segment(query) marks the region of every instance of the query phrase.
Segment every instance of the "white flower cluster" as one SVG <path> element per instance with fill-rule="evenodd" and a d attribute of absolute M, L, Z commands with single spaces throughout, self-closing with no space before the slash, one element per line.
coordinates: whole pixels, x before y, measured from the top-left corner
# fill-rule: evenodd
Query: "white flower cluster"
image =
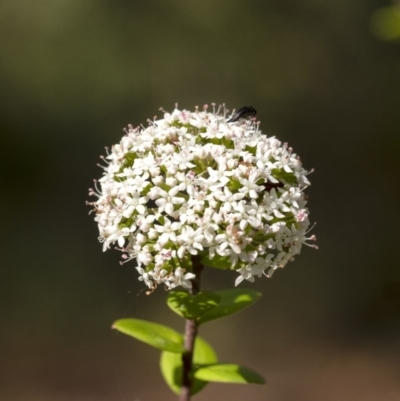
<path fill-rule="evenodd" d="M 101 189 L 89 191 L 99 198 L 91 204 L 94 208 L 104 251 L 117 242 L 125 260 L 136 259 L 141 280 L 152 290 L 163 282 L 169 290 L 179 285 L 190 289 L 194 275 L 191 271 L 191 255 L 200 256 L 204 265 L 238 271 L 237 285 L 245 279 L 252 282 L 255 276 L 271 276 L 275 269 L 282 267 L 298 253 L 307 240 L 315 240 L 315 236 L 305 237 L 309 226 L 308 211 L 303 190 L 310 184 L 299 159 L 288 146 L 275 138 L 263 135 L 254 121 L 242 120 L 229 124 L 224 107 L 210 113 L 206 105 L 202 110 L 189 111 L 176 109 L 171 113 L 165 112 L 163 119 L 151 121 L 148 127 L 128 127 L 126 134 L 104 159 L 107 163 L 103 177 L 99 180 Z"/>

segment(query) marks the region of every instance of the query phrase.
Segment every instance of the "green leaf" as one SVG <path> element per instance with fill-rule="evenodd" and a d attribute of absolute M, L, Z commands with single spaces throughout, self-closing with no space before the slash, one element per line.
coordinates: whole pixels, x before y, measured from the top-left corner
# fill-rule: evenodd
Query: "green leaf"
<path fill-rule="evenodd" d="M 170 291 L 167 296 L 167 304 L 174 312 L 183 317 L 187 319 L 193 320 L 203 315 L 207 312 L 213 309 L 218 305 L 220 298 L 218 294 L 211 292 L 201 292 L 193 296 L 188 293 L 184 291 Z"/>
<path fill-rule="evenodd" d="M 138 319 L 120 319 L 113 323 L 112 328 L 117 330 L 149 345 L 161 350 L 176 353 L 184 352 L 183 339 L 181 334 L 166 326 Z"/>
<path fill-rule="evenodd" d="M 201 316 L 198 320 L 199 324 L 203 324 L 203 323 L 229 315 L 239 311 L 249 306 L 257 301 L 261 297 L 261 293 L 257 291 L 248 289 L 231 289 L 227 290 L 217 291 L 215 293 L 220 296 L 220 301 L 218 305 L 213 309 Z"/>
<path fill-rule="evenodd" d="M 181 389 L 182 377 L 182 354 L 173 353 L 165 351 L 161 353 L 160 366 L 164 379 L 173 392 L 179 394 Z M 195 367 L 205 365 L 212 364 L 217 362 L 217 357 L 213 349 L 206 341 L 199 337 L 196 338 L 194 353 L 194 363 Z M 200 380 L 195 378 L 193 383 L 192 394 L 196 394 L 200 391 L 207 385 L 207 381 Z"/>
<path fill-rule="evenodd" d="M 210 366 L 199 368 L 195 373 L 195 377 L 201 380 L 212 382 L 234 383 L 241 384 L 251 383 L 258 384 L 265 384 L 264 378 L 257 373 L 250 369 L 240 366 L 236 364 L 215 364 Z"/>
<path fill-rule="evenodd" d="M 230 261 L 229 257 L 225 257 L 218 255 L 214 255 L 214 257 L 210 259 L 209 253 L 206 254 L 201 256 L 201 262 L 206 266 L 219 269 L 228 270 L 232 270 L 232 265 Z"/>

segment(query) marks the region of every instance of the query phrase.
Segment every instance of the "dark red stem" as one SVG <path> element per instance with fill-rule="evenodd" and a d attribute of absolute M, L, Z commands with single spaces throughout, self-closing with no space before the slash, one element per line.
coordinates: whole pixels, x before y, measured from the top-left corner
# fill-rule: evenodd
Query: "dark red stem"
<path fill-rule="evenodd" d="M 196 320 L 192 320 L 186 319 L 185 326 L 185 334 L 184 341 L 185 351 L 182 355 L 182 383 L 181 392 L 179 397 L 179 401 L 189 401 L 191 396 L 190 392 L 192 388 L 193 382 L 192 370 L 193 366 L 193 355 L 195 339 L 198 332 L 198 325 Z M 193 272 L 196 276 L 196 278 L 192 280 L 192 288 L 188 291 L 192 295 L 196 295 L 200 290 L 200 278 L 203 267 L 198 256 L 193 256 L 192 259 Z"/>

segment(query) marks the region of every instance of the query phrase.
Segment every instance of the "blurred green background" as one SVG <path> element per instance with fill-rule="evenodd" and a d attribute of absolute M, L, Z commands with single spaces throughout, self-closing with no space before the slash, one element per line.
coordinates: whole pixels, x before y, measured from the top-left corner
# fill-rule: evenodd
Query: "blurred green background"
<path fill-rule="evenodd" d="M 118 142 L 127 123 L 138 125 L 157 114 L 160 106 L 172 111 L 176 101 L 184 109 L 217 101 L 232 109 L 251 104 L 257 109 L 263 132 L 290 143 L 308 169 L 315 168 L 309 193 L 309 206 L 320 251 L 305 248 L 300 256 L 270 280 L 260 279 L 249 287 L 263 290 L 263 299 L 247 311 L 201 328 L 201 334 L 214 345 L 222 362 L 237 362 L 253 368 L 268 378 L 267 386 L 210 385 L 195 400 L 306 401 L 400 400 L 400 325 L 399 210 L 400 44 L 379 39 L 370 27 L 375 11 L 391 3 L 375 0 L 265 0 L 191 0 L 105 1 L 83 0 L 4 0 L 0 2 L 0 96 L 2 241 L 1 264 L 0 399 L 11 401 L 34 400 L 80 401 L 175 400 L 158 372 L 158 352 L 109 329 L 113 321 L 124 316 L 143 318 L 183 329 L 181 320 L 166 308 L 162 288 L 147 297 L 132 263 L 119 266 L 119 252 L 102 253 L 96 226 L 85 202 L 93 178 L 99 178 L 102 172 L 96 165 L 106 146 Z M 203 284 L 211 289 L 232 287 L 236 273 L 208 270 Z"/>

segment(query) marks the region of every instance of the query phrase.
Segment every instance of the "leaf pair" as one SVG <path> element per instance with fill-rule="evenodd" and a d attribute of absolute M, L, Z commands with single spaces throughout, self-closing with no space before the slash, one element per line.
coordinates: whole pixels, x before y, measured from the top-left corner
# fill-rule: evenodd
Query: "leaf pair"
<path fill-rule="evenodd" d="M 234 364 L 218 364 L 216 355 L 212 347 L 204 340 L 198 337 L 195 344 L 193 359 L 194 368 L 193 375 L 193 385 L 191 391 L 192 395 L 197 393 L 203 389 L 209 382 L 233 383 L 240 384 L 250 383 L 257 384 L 264 384 L 265 380 L 255 372 L 247 368 Z M 173 392 L 179 395 L 182 384 L 182 355 L 164 351 L 161 355 L 160 366 L 164 379 Z"/>
<path fill-rule="evenodd" d="M 206 322 L 227 316 L 237 312 L 249 306 L 257 301 L 261 297 L 261 293 L 253 290 L 243 289 L 230 289 L 213 292 L 202 292 L 193 296 L 184 291 L 170 291 L 167 296 L 167 304 L 174 312 L 183 317 L 190 320 L 197 320 L 198 325 Z"/>

